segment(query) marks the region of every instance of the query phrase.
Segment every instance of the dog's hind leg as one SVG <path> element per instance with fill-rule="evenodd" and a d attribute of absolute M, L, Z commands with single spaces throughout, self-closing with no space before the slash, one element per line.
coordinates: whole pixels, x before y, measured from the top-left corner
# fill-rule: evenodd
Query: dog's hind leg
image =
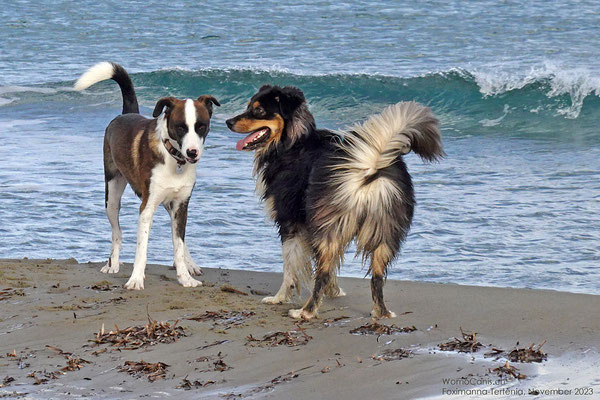
<path fill-rule="evenodd" d="M 293 309 L 288 312 L 290 316 L 297 319 L 304 319 L 309 320 L 316 316 L 321 302 L 322 297 L 328 285 L 335 270 L 339 266 L 344 247 L 341 242 L 335 240 L 325 240 L 321 241 L 316 250 L 317 269 L 316 269 L 314 286 L 312 295 L 302 309 Z"/>
<path fill-rule="evenodd" d="M 275 304 L 289 302 L 292 296 L 292 290 L 295 286 L 299 293 L 301 281 L 309 281 L 312 274 L 311 251 L 310 247 L 301 234 L 295 234 L 282 238 L 282 245 L 283 271 L 283 281 L 280 288 L 275 296 L 269 296 L 262 299 L 262 303 Z"/>
<path fill-rule="evenodd" d="M 185 233 L 187 218 L 189 198 L 179 202 L 174 201 L 165 206 L 169 212 L 171 219 L 172 236 L 174 253 L 174 266 L 175 266 L 179 283 L 185 287 L 195 287 L 201 285 L 201 282 L 192 278 L 189 266 L 186 258 L 186 254 L 189 256 L 185 243 Z"/>
<path fill-rule="evenodd" d="M 326 288 L 325 291 L 325 295 L 330 298 L 342 297 L 346 296 L 346 294 L 344 290 L 340 287 L 339 287 L 338 283 L 336 270 L 334 270 L 331 274 L 329 283 Z"/>
<path fill-rule="evenodd" d="M 150 197 L 142 198 L 142 204 L 140 207 L 140 212 L 138 226 L 136 251 L 132 275 L 124 287 L 131 290 L 139 290 L 144 289 L 145 270 L 147 259 L 147 248 L 149 233 L 152 225 L 153 217 L 159 202 L 156 198 Z"/>
<path fill-rule="evenodd" d="M 119 222 L 119 214 L 121 203 L 121 198 L 127 184 L 126 179 L 118 172 L 110 177 L 110 179 L 106 181 L 105 186 L 106 191 L 105 198 L 105 203 L 106 211 L 112 230 L 112 240 L 110 257 L 106 265 L 100 271 L 104 273 L 119 273 L 120 263 L 119 259 L 122 242 L 122 233 Z"/>
<path fill-rule="evenodd" d="M 373 303 L 373 309 L 371 315 L 376 318 L 392 318 L 397 317 L 395 313 L 388 310 L 384 302 L 383 295 L 383 287 L 387 272 L 387 267 L 388 265 L 394 257 L 396 250 L 384 244 L 382 244 L 373 251 L 370 255 L 371 261 L 370 270 L 372 275 L 371 280 L 371 288 Z"/>

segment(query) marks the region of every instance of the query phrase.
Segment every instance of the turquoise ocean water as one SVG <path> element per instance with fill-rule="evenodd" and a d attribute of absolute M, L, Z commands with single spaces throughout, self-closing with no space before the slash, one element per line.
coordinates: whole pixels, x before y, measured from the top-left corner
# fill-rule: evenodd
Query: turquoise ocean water
<path fill-rule="evenodd" d="M 104 261 L 110 250 L 110 229 L 103 206 L 102 138 L 105 126 L 120 111 L 120 94 L 114 82 L 104 82 L 80 94 L 71 90 L 72 82 L 90 65 L 105 60 L 120 62 L 132 75 L 144 114 L 149 115 L 157 98 L 169 95 L 188 98 L 211 93 L 223 103 L 215 112 L 206 150 L 198 168 L 198 182 L 191 203 L 187 238 L 193 256 L 201 266 L 274 271 L 281 271 L 280 248 L 275 228 L 267 220 L 253 192 L 252 155 L 234 150 L 238 136 L 227 131 L 224 120 L 242 110 L 261 83 L 292 84 L 303 89 L 320 127 L 343 128 L 396 101 L 415 100 L 430 105 L 441 120 L 447 157 L 440 164 L 424 165 L 414 154 L 406 157 L 416 188 L 418 204 L 411 234 L 390 274 L 391 278 L 483 285 L 544 288 L 600 294 L 600 90 L 600 6 L 596 2 L 490 1 L 456 2 L 355 2 L 323 1 L 302 5 L 293 2 L 259 3 L 232 1 L 226 4 L 190 2 L 82 2 L 43 1 L 11 1 L 3 5 L 0 38 L 0 257 L 74 257 L 81 261 Z M 172 260 L 168 216 L 159 209 L 151 233 L 149 261 L 169 264 Z M 133 261 L 138 201 L 129 189 L 123 200 L 121 222 L 124 232 L 123 260 Z M 361 277 L 366 270 L 349 255 L 341 274 Z"/>

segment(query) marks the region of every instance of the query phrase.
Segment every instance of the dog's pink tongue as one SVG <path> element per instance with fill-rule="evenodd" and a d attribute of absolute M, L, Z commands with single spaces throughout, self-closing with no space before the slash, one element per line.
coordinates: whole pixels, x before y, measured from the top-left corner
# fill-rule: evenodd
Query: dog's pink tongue
<path fill-rule="evenodd" d="M 238 141 L 236 145 L 236 149 L 240 151 L 243 150 L 244 146 L 246 142 L 245 139 L 242 139 Z"/>
<path fill-rule="evenodd" d="M 253 141 L 256 137 L 260 131 L 258 131 L 250 134 L 243 139 L 237 142 L 236 147 L 237 150 L 244 150 L 244 146 L 248 143 Z"/>

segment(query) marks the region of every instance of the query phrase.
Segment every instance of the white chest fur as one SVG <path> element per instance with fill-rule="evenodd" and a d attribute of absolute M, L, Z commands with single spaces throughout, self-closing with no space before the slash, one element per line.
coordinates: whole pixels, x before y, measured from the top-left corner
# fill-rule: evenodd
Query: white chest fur
<path fill-rule="evenodd" d="M 169 160 L 164 164 L 160 164 L 154 167 L 151 178 L 150 189 L 151 196 L 155 197 L 159 203 L 163 203 L 175 200 L 185 200 L 190 196 L 196 180 L 196 165 L 187 163 L 182 166 L 179 174 L 175 160 Z"/>
<path fill-rule="evenodd" d="M 196 181 L 196 164 L 185 163 L 179 167 L 174 158 L 167 152 L 162 143 L 168 136 L 164 114 L 157 119 L 157 135 L 160 142 L 159 150 L 162 155 L 165 162 L 156 165 L 152 171 L 150 187 L 150 195 L 155 199 L 156 203 L 166 203 L 174 200 L 179 201 L 186 200 L 190 196 Z M 200 154 L 202 154 L 203 146 L 203 140 L 199 140 L 198 145 Z"/>

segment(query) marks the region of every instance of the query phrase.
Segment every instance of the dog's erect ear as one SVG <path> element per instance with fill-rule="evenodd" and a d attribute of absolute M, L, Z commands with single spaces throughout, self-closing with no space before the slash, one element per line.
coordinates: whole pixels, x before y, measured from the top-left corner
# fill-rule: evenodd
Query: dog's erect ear
<path fill-rule="evenodd" d="M 164 97 L 166 98 L 162 98 L 157 102 L 153 112 L 153 117 L 155 118 L 159 116 L 162 112 L 165 107 L 167 107 L 167 111 L 174 106 L 176 99 L 177 98 L 171 97 Z"/>
<path fill-rule="evenodd" d="M 294 112 L 299 107 L 305 102 L 305 98 L 303 92 L 299 89 L 295 87 L 291 86 L 283 87 L 274 99 L 279 103 L 282 117 L 286 118 L 290 118 Z"/>
<path fill-rule="evenodd" d="M 213 108 L 213 104 L 217 106 L 221 105 L 218 100 L 214 97 L 210 95 L 205 95 L 198 97 L 197 101 L 203 103 L 209 112 L 209 113 L 212 117 Z"/>

